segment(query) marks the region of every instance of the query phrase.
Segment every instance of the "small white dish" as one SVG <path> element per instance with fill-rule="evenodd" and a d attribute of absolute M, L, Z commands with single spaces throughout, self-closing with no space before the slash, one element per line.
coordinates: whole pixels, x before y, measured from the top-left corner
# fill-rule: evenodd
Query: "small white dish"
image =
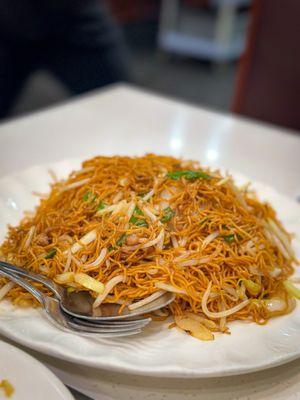
<path fill-rule="evenodd" d="M 55 400 L 74 400 L 74 399 L 70 392 L 52 372 L 37 360 L 23 351 L 5 342 L 0 341 L 0 381 L 6 378 L 15 390 L 10 400 L 27 400 L 32 399 Z M 0 399 L 7 399 L 4 394 L 4 390 L 0 389 Z"/>

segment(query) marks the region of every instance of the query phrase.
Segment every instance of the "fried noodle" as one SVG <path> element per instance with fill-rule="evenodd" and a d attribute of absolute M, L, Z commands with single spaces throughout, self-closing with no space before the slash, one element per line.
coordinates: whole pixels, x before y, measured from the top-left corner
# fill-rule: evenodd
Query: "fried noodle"
<path fill-rule="evenodd" d="M 193 332 L 198 323 L 207 341 L 212 335 L 207 333 L 209 325 L 213 331 L 228 332 L 227 323 L 234 320 L 253 321 L 260 324 L 265 323 L 270 317 L 288 313 L 294 306 L 284 284 L 286 280 L 293 272 L 297 261 L 291 246 L 291 235 L 287 233 L 277 218 L 274 210 L 269 204 L 260 202 L 248 186 L 238 189 L 231 176 L 222 176 L 220 172 L 201 168 L 199 163 L 150 154 L 143 157 L 97 157 L 83 162 L 81 170 L 72 172 L 66 180 L 53 182 L 48 198 L 42 197 L 34 215 L 28 214 L 17 227 L 10 226 L 7 237 L 0 249 L 0 258 L 21 267 L 44 275 L 76 290 L 88 290 L 76 276 L 86 274 L 104 285 L 104 292 L 89 290 L 95 299 L 95 307 L 104 302 L 123 304 L 134 309 L 168 290 L 176 293 L 176 299 L 163 313 L 177 317 L 178 326 L 201 339 L 201 332 Z M 35 303 L 34 299 L 19 286 L 5 286 L 4 294 L 14 303 L 27 306 Z M 280 299 L 281 305 L 278 310 L 268 307 L 273 298 Z M 4 278 L 0 278 L 0 288 L 8 283 Z"/>

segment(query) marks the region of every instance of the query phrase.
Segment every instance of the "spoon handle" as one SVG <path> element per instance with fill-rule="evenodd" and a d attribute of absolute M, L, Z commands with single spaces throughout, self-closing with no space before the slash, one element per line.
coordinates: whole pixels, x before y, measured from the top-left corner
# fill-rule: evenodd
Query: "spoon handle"
<path fill-rule="evenodd" d="M 43 307 L 44 305 L 44 294 L 28 282 L 24 280 L 10 272 L 4 271 L 6 270 L 1 269 L 0 271 L 0 275 L 5 277 L 6 278 L 22 287 L 34 296 L 39 302 Z"/>
<path fill-rule="evenodd" d="M 4 271 L 5 272 L 11 273 L 15 275 L 16 274 L 42 284 L 47 287 L 50 291 L 52 291 L 55 296 L 60 300 L 61 296 L 59 292 L 58 286 L 51 280 L 42 275 L 23 269 L 9 263 L 2 261 L 0 261 L 0 272 Z"/>

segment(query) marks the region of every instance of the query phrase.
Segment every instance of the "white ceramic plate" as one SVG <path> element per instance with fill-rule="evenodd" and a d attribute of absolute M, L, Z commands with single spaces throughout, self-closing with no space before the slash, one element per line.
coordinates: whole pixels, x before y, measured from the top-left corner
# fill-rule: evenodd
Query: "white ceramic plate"
<path fill-rule="evenodd" d="M 238 322 L 231 324 L 231 335 L 216 335 L 216 340 L 212 342 L 201 342 L 176 330 L 168 330 L 166 324 L 154 323 L 144 333 L 134 337 L 117 339 L 92 340 L 65 333 L 58 330 L 42 317 L 40 310 L 14 308 L 4 301 L 0 305 L 0 333 L 28 347 L 50 355 L 84 365 L 123 372 L 162 377 L 213 377 L 245 373 L 285 363 L 300 356 L 300 309 L 299 304 L 292 314 L 272 320 L 265 326 Z M 0 241 L 4 237 L 7 223 L 17 224 L 22 215 L 23 210 L 31 209 L 38 200 L 30 194 L 34 190 L 42 192 L 48 190 L 49 177 L 46 166 L 40 166 L 0 179 Z M 296 233 L 294 244 L 298 257 L 300 256 L 300 206 L 294 202 L 262 184 L 257 183 L 254 185 L 262 199 L 268 199 L 276 209 L 285 226 L 291 231 Z M 60 162 L 52 166 L 59 176 L 65 176 L 70 170 L 79 167 L 79 161 Z M 237 174 L 238 181 L 242 183 L 245 179 Z"/>
<path fill-rule="evenodd" d="M 67 389 L 53 373 L 36 359 L 17 348 L 2 341 L 0 343 L 0 381 L 5 378 L 11 383 L 14 388 L 14 393 L 11 400 L 25 400 L 32 399 L 55 400 L 75 400 Z M 0 389 L 0 399 L 5 399 L 4 393 L 2 389 Z"/>

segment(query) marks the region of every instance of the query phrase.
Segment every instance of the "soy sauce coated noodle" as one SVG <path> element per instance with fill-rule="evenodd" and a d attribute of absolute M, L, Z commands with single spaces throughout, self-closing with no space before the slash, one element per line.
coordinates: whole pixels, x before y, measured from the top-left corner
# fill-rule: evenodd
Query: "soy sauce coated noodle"
<path fill-rule="evenodd" d="M 212 331 L 228 331 L 227 323 L 237 319 L 264 323 L 272 316 L 289 312 L 293 304 L 283 283 L 293 272 L 293 265 L 296 261 L 291 245 L 291 237 L 282 226 L 271 206 L 259 201 L 253 192 L 237 188 L 230 176 L 224 177 L 217 171 L 202 168 L 195 162 L 150 154 L 143 157 L 97 157 L 84 162 L 81 170 L 72 172 L 67 180 L 55 182 L 48 197 L 42 198 L 34 216 L 25 217 L 17 227 L 9 227 L 8 235 L 0 250 L 1 258 L 27 269 L 44 274 L 74 290 L 90 290 L 95 298 L 95 307 L 102 302 L 119 303 L 135 309 L 150 296 L 169 290 L 176 292 L 176 300 L 162 314 L 177 314 L 177 325 L 199 337 L 194 331 L 192 320 Z M 14 303 L 25 306 L 34 304 L 33 298 L 19 287 L 13 286 L 6 294 Z M 269 302 L 279 298 L 281 306 L 275 310 L 269 307 Z M 0 288 L 7 281 L 0 279 Z"/>

